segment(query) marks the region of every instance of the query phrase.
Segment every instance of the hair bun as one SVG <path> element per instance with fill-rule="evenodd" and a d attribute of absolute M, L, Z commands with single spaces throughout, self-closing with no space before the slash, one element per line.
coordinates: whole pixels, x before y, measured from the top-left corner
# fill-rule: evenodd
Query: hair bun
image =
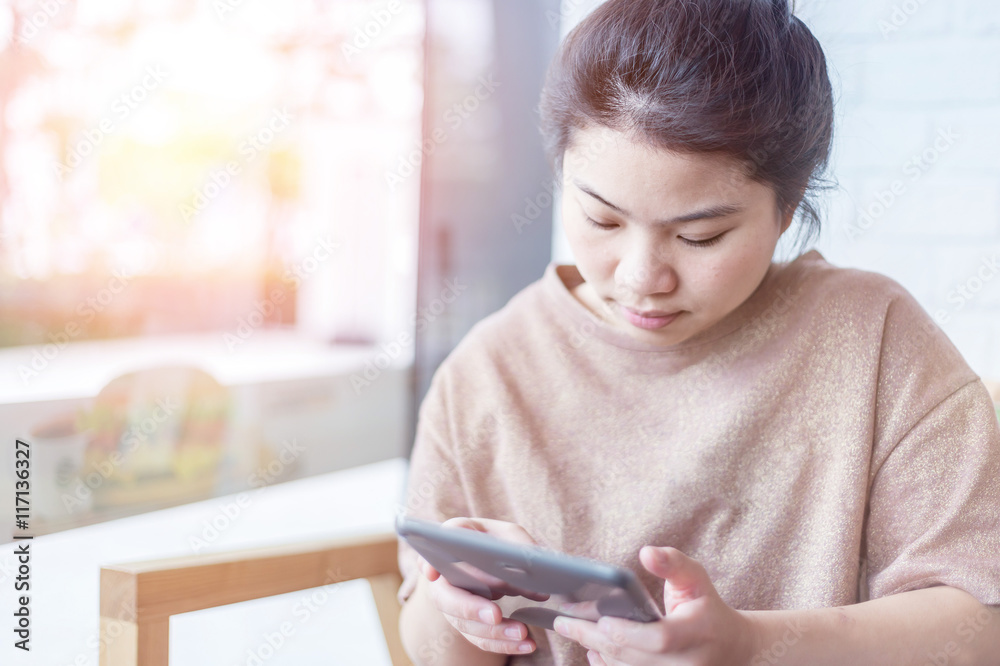
<path fill-rule="evenodd" d="M 778 17 L 782 17 L 785 23 L 790 23 L 791 21 L 794 9 L 794 0 L 770 0 L 773 10 Z"/>

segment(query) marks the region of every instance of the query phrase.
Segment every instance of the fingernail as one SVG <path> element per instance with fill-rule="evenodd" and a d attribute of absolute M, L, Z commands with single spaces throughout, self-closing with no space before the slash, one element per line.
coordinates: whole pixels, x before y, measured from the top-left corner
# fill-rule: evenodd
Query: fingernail
<path fill-rule="evenodd" d="M 519 651 L 524 652 L 530 652 L 532 649 L 532 645 L 529 643 L 521 643 L 519 646 Z"/>
<path fill-rule="evenodd" d="M 521 639 L 520 631 L 519 627 L 512 626 L 507 628 L 506 628 L 504 632 L 506 636 L 515 639 Z"/>
<path fill-rule="evenodd" d="M 493 614 L 491 609 L 484 608 L 479 612 L 479 616 L 482 622 L 489 624 L 493 624 Z"/>
<path fill-rule="evenodd" d="M 560 617 L 556 617 L 553 623 L 554 630 L 561 635 L 566 635 L 566 620 Z"/>

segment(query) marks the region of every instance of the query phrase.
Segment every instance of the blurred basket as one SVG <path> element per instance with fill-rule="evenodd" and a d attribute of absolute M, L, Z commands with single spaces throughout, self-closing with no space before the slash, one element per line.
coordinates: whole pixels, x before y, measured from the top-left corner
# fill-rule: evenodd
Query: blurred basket
<path fill-rule="evenodd" d="M 167 506 L 211 497 L 221 463 L 231 407 L 230 392 L 203 370 L 183 366 L 140 370 L 117 377 L 101 390 L 91 411 L 82 418 L 90 437 L 87 453 L 88 486 L 92 488 L 94 509 Z"/>

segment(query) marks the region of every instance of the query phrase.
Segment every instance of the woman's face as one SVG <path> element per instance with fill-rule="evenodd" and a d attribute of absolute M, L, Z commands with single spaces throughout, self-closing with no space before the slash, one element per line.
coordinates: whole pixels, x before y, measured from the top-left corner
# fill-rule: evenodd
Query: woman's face
<path fill-rule="evenodd" d="M 743 303 L 758 287 L 768 269 L 780 234 L 789 226 L 793 214 L 780 215 L 773 188 L 747 179 L 735 160 L 715 155 L 681 155 L 634 142 L 626 134 L 602 128 L 578 130 L 564 157 L 562 199 L 563 226 L 578 269 L 585 281 L 573 294 L 599 316 L 642 342 L 673 346 L 712 326 Z"/>

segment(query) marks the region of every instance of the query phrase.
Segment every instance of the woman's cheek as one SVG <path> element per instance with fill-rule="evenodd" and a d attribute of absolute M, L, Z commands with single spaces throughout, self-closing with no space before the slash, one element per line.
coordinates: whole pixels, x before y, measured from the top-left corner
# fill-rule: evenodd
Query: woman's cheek
<path fill-rule="evenodd" d="M 587 263 L 593 263 L 607 247 L 591 229 L 585 227 L 590 224 L 584 220 L 573 220 L 563 227 L 571 249 L 578 263 L 583 263 L 586 259 Z"/>

